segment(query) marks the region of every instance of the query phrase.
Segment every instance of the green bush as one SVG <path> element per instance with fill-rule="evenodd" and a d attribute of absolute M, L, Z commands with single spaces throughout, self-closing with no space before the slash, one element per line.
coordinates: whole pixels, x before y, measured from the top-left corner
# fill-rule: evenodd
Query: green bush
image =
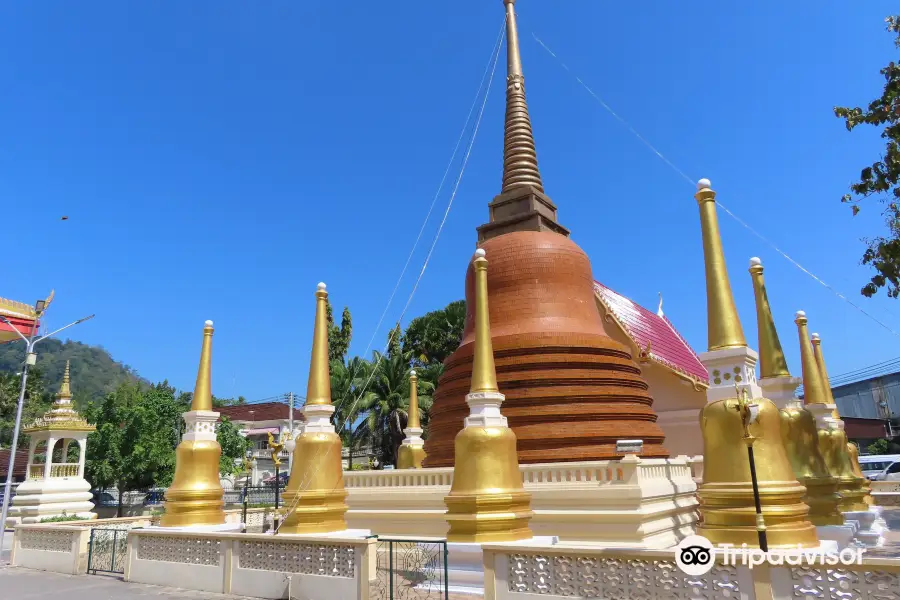
<path fill-rule="evenodd" d="M 85 519 L 76 515 L 67 515 L 64 511 L 61 515 L 53 517 L 48 517 L 40 519 L 40 523 L 49 523 L 62 522 L 81 521 Z"/>

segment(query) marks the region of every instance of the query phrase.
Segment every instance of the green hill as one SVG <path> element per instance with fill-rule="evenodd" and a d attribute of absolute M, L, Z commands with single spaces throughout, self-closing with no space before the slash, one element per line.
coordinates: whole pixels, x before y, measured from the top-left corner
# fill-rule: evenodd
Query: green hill
<path fill-rule="evenodd" d="M 55 394 L 61 383 L 66 361 L 70 360 L 72 385 L 76 405 L 82 406 L 91 400 L 96 400 L 115 390 L 122 382 L 132 380 L 144 381 L 132 368 L 112 358 L 108 351 L 99 346 L 91 346 L 75 341 L 68 340 L 64 342 L 56 339 L 46 339 L 38 345 L 37 367 L 47 391 Z M 25 358 L 24 343 L 19 342 L 0 345 L 0 373 L 15 373 L 20 371 Z"/>

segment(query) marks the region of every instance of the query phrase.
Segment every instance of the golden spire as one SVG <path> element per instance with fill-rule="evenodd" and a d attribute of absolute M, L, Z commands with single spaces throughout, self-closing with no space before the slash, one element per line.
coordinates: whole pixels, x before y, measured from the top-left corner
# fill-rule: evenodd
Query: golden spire
<path fill-rule="evenodd" d="M 797 311 L 795 321 L 799 332 L 803 382 L 804 390 L 804 404 L 824 404 L 828 402 L 822 385 L 822 381 L 809 337 L 805 312 Z"/>
<path fill-rule="evenodd" d="M 836 405 L 831 415 L 836 419 L 840 419 L 840 417 L 833 394 L 821 348 L 821 339 L 818 333 L 813 333 L 811 341 L 815 358 L 824 390 L 825 403 Z"/>
<path fill-rule="evenodd" d="M 314 332 L 306 401 L 306 405 L 332 405 L 331 396 L 328 354 L 327 300 L 328 296 L 325 283 L 319 283 L 316 293 L 316 310 Z"/>
<path fill-rule="evenodd" d="M 214 330 L 212 320 L 207 320 L 204 326 L 202 347 L 199 367 L 192 400 L 191 411 L 213 411 L 211 388 L 211 362 L 212 340 Z"/>
<path fill-rule="evenodd" d="M 491 337 L 487 282 L 487 267 L 488 263 L 483 249 L 479 248 L 475 253 L 476 257 L 473 262 L 475 282 L 475 336 L 473 366 L 470 389 L 470 393 L 489 392 L 499 392 L 497 381 Z"/>
<path fill-rule="evenodd" d="M 418 402 L 417 391 L 417 375 L 415 370 L 410 370 L 410 396 L 407 428 L 420 428 L 420 422 Z"/>
<path fill-rule="evenodd" d="M 707 297 L 708 325 L 708 349 L 712 351 L 726 348 L 743 347 L 747 345 L 734 301 L 724 256 L 715 205 L 715 194 L 708 179 L 702 179 L 697 184 L 698 190 L 695 197 L 699 204 L 705 264 Z"/>
<path fill-rule="evenodd" d="M 757 314 L 758 338 L 760 366 L 760 379 L 779 377 L 791 377 L 775 325 L 768 299 L 763 272 L 763 267 L 760 258 L 750 258 L 750 271 L 753 283 Z"/>
<path fill-rule="evenodd" d="M 507 16 L 506 24 L 507 34 L 507 65 L 508 73 L 507 80 L 503 176 L 501 194 L 525 186 L 531 186 L 542 192 L 544 191 L 538 166 L 535 145 L 525 94 L 524 80 L 514 5 L 516 0 L 504 0 Z"/>
<path fill-rule="evenodd" d="M 70 362 L 71 361 L 67 360 L 64 372 L 63 379 L 60 389 L 57 395 L 57 399 L 71 399 L 72 395 L 70 387 Z"/>

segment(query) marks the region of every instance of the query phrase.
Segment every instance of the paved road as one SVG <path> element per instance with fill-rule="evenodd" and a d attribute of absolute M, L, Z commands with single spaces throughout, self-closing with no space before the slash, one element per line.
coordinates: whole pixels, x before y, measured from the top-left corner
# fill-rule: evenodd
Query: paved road
<path fill-rule="evenodd" d="M 66 598 L 66 600 L 126 600 L 155 598 L 161 600 L 238 600 L 242 597 L 224 595 L 129 583 L 125 583 L 115 577 L 95 576 L 70 576 L 46 572 L 5 567 L 0 567 L 0 587 L 3 591 L 3 597 L 19 600 L 42 600 L 46 598 Z"/>

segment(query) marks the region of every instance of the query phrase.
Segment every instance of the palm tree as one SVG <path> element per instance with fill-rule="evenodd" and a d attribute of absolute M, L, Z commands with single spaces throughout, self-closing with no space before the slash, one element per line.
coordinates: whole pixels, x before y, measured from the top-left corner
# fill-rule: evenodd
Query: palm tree
<path fill-rule="evenodd" d="M 372 362 L 376 369 L 364 396 L 359 404 L 363 419 L 357 427 L 356 435 L 380 449 L 383 464 L 396 464 L 397 451 L 404 437 L 403 430 L 407 427 L 410 387 L 409 377 L 410 363 L 410 355 L 399 352 L 387 356 L 375 351 Z M 434 388 L 430 381 L 420 383 L 418 396 L 421 416 L 425 423 L 432 403 L 431 393 Z"/>
<path fill-rule="evenodd" d="M 330 366 L 330 378 L 332 402 L 335 407 L 335 411 L 332 416 L 332 423 L 336 428 L 342 440 L 343 446 L 348 449 L 348 468 L 352 470 L 353 452 L 359 445 L 359 439 L 354 426 L 361 413 L 362 398 L 356 399 L 372 372 L 372 365 L 360 357 L 354 357 L 346 364 L 341 360 L 332 360 Z"/>

